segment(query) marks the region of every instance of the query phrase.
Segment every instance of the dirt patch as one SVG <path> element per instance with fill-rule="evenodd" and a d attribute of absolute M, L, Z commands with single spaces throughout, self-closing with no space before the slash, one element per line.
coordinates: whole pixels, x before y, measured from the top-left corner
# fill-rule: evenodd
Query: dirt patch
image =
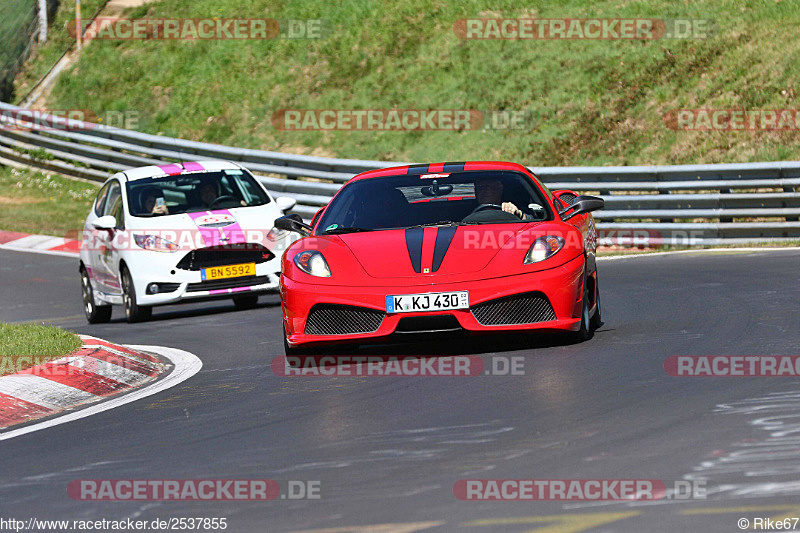
<path fill-rule="evenodd" d="M 160 0 L 110 0 L 106 5 L 101 15 L 104 16 L 118 16 L 121 14 L 127 9 L 155 2 Z"/>
<path fill-rule="evenodd" d="M 9 205 L 30 204 L 39 203 L 43 201 L 39 199 L 28 197 L 9 197 L 0 195 L 0 205 Z"/>

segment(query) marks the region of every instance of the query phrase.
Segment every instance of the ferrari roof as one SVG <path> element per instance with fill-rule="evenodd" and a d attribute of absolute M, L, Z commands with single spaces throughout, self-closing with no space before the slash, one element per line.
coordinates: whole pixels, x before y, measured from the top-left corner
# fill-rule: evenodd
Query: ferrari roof
<path fill-rule="evenodd" d="M 357 180 L 394 175 L 414 175 L 457 172 L 481 170 L 505 170 L 522 171 L 527 173 L 531 172 L 520 164 L 509 162 L 487 161 L 469 161 L 467 162 L 444 162 L 440 163 L 407 165 L 367 171 L 354 176 L 353 180 Z"/>

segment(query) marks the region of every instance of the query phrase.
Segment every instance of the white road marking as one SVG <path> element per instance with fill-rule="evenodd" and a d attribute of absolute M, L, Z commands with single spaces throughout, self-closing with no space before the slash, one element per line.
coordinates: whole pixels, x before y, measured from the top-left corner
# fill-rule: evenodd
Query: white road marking
<path fill-rule="evenodd" d="M 146 397 L 168 389 L 181 383 L 196 374 L 202 367 L 202 361 L 192 353 L 177 349 L 157 346 L 139 345 L 126 345 L 131 349 L 152 352 L 162 356 L 174 365 L 173 371 L 163 378 L 150 384 L 118 397 L 113 397 L 107 400 L 91 406 L 24 427 L 0 433 L 0 440 L 5 440 L 83 418 L 109 410 Z"/>
<path fill-rule="evenodd" d="M 0 244 L 0 250 L 6 250 L 20 252 L 25 252 L 59 256 L 72 258 L 73 259 L 78 259 L 80 255 L 76 252 L 49 250 L 44 250 L 28 248 L 24 248 L 11 245 L 7 243 L 5 244 Z"/>

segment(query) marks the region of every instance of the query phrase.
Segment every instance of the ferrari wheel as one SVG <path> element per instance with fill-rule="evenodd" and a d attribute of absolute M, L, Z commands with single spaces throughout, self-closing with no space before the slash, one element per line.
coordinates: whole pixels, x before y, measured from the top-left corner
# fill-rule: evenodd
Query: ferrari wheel
<path fill-rule="evenodd" d="M 129 323 L 139 322 L 148 320 L 151 316 L 152 311 L 152 307 L 146 306 L 141 306 L 137 304 L 133 281 L 129 271 L 123 267 L 122 274 L 122 280 L 123 300 L 126 317 Z"/>
<path fill-rule="evenodd" d="M 85 314 L 87 319 L 90 324 L 103 323 L 107 322 L 111 319 L 112 309 L 111 305 L 104 305 L 98 306 L 95 301 L 91 284 L 87 271 L 82 267 L 80 271 L 83 303 Z"/>

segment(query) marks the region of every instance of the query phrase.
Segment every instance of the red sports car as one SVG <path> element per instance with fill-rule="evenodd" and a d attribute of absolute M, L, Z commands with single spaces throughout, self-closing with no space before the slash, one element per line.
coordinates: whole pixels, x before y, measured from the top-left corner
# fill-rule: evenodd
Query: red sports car
<path fill-rule="evenodd" d="M 400 333 L 436 333 L 446 331 L 492 332 L 516 330 L 564 330 L 580 341 L 588 339 L 600 322 L 600 302 L 595 258 L 596 230 L 591 211 L 603 208 L 603 200 L 565 190 L 551 192 L 527 167 L 507 162 L 452 162 L 395 167 L 365 172 L 349 180 L 307 226 L 297 214 L 276 219 L 276 227 L 304 235 L 287 249 L 282 259 L 280 288 L 287 355 L 312 352 L 320 347 L 343 342 L 369 343 L 398 337 Z"/>

